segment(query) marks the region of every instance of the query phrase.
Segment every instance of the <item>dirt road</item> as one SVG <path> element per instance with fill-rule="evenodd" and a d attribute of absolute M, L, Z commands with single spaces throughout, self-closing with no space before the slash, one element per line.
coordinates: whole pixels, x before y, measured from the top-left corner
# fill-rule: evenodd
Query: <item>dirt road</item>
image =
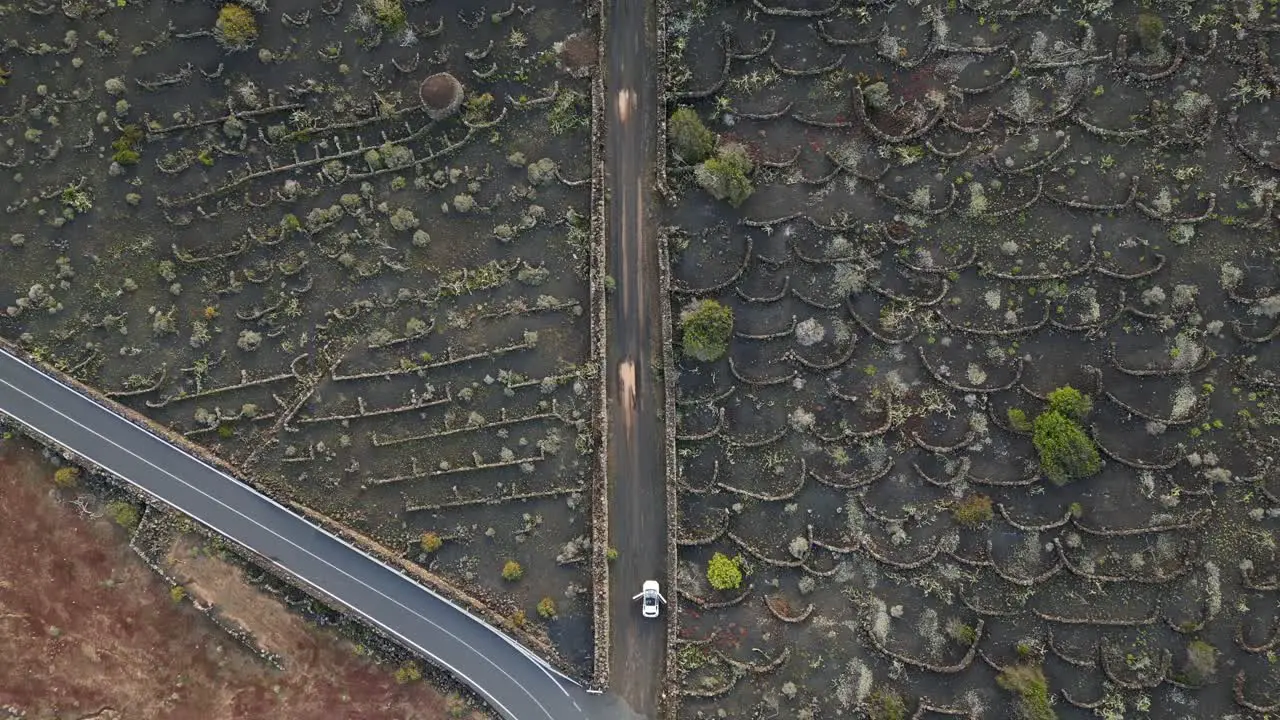
<path fill-rule="evenodd" d="M 665 630 L 664 620 L 642 620 L 638 603 L 631 601 L 645 579 L 665 579 L 665 539 L 668 527 L 665 503 L 662 440 L 662 390 L 655 373 L 655 363 L 660 354 L 661 333 L 658 300 L 657 252 L 649 219 L 653 210 L 655 116 L 659 112 L 655 70 L 656 18 L 652 4 L 643 0 L 609 0 L 607 9 L 606 66 L 605 85 L 608 104 L 605 155 L 608 194 L 609 272 L 616 282 L 610 327 L 609 357 L 613 375 L 610 406 L 610 485 L 611 544 L 620 554 L 611 567 L 612 624 L 611 688 L 638 716 L 655 718 L 661 689 Z"/>

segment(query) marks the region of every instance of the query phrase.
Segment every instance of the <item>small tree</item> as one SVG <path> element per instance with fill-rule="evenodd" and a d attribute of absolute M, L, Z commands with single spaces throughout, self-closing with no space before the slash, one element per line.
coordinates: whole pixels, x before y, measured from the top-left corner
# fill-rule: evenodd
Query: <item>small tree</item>
<path fill-rule="evenodd" d="M 1047 397 L 1050 409 L 1056 411 L 1077 422 L 1083 421 L 1089 414 L 1092 408 L 1091 398 L 1070 386 L 1063 386 L 1050 392 Z"/>
<path fill-rule="evenodd" d="M 504 565 L 501 572 L 502 578 L 509 582 L 514 582 L 522 578 L 523 574 L 523 568 L 517 561 L 509 560 Z"/>
<path fill-rule="evenodd" d="M 733 327 L 733 312 L 731 308 L 714 300 L 704 299 L 695 302 L 688 306 L 681 312 L 680 319 L 682 338 L 682 350 L 685 355 L 699 361 L 712 362 L 724 356 L 727 351 Z"/>
<path fill-rule="evenodd" d="M 669 141 L 674 155 L 687 164 L 699 163 L 711 156 L 717 145 L 717 136 L 706 127 L 694 109 L 687 107 L 681 107 L 674 111 L 668 121 L 667 129 Z"/>
<path fill-rule="evenodd" d="M 424 552 L 433 553 L 440 549 L 444 543 L 442 539 L 436 532 L 431 531 L 421 534 L 420 544 Z"/>
<path fill-rule="evenodd" d="M 259 33 L 256 21 L 251 11 L 240 5 L 232 3 L 223 6 L 219 12 L 215 25 L 214 34 L 216 40 L 228 50 L 241 50 L 249 48 L 257 38 Z"/>
<path fill-rule="evenodd" d="M 1055 484 L 1062 485 L 1072 480 L 1091 476 L 1099 472 L 1101 465 L 1100 455 L 1094 443 L 1080 426 L 1057 410 L 1048 410 L 1037 416 L 1034 424 L 1033 443 L 1038 452 L 1042 472 Z"/>
<path fill-rule="evenodd" d="M 55 471 L 54 476 L 54 484 L 59 487 L 64 488 L 69 488 L 76 485 L 80 476 L 80 472 L 79 468 L 71 466 L 64 466 Z"/>
<path fill-rule="evenodd" d="M 719 552 L 715 552 L 707 564 L 707 578 L 712 587 L 717 590 L 737 589 L 741 586 L 743 575 L 738 560 L 729 557 Z"/>
<path fill-rule="evenodd" d="M 753 164 L 744 146 L 737 143 L 724 143 L 717 150 L 715 156 L 703 161 L 695 170 L 694 176 L 699 185 L 718 200 L 727 200 L 732 207 L 738 207 L 755 191 L 749 176 L 753 169 Z"/>
<path fill-rule="evenodd" d="M 537 605 L 536 610 L 539 616 L 545 619 L 552 619 L 556 617 L 558 613 L 556 604 L 553 598 L 548 596 L 539 601 Z"/>

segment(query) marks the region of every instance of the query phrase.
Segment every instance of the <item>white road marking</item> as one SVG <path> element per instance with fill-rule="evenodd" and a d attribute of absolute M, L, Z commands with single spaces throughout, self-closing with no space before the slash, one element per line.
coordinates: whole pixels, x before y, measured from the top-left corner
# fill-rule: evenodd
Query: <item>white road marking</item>
<path fill-rule="evenodd" d="M 95 430 L 30 394 L 7 380 L 0 378 L 0 382 L 106 443 L 133 457 L 223 507 L 247 521 L 279 539 L 395 605 L 453 639 L 482 658 L 528 695 L 546 717 L 556 720 L 550 712 L 537 700 L 537 696 L 479 650 L 420 613 L 371 586 L 305 548 L 255 520 L 210 494 L 125 447 L 116 443 Z M 505 716 L 518 720 L 518 716 L 512 713 L 500 702 L 486 692 L 481 684 L 476 682 L 433 653 L 400 634 L 393 629 L 385 626 L 336 594 L 319 586 L 275 560 L 271 559 L 272 563 L 312 587 L 319 592 L 334 598 L 374 625 L 393 635 L 406 644 L 414 648 L 475 688 Z M 78 398 L 90 403 L 100 410 L 123 422 L 130 422 L 66 386 L 20 359 L 5 352 L 8 356 L 52 381 Z M 225 532 L 213 524 L 205 521 L 196 513 L 173 504 L 163 498 L 159 498 L 163 501 L 221 534 L 234 539 L 235 535 Z M 238 480 L 171 445 L 169 447 L 204 466 L 208 469 L 236 483 L 244 485 Z M 138 486 L 153 495 L 159 496 L 106 464 L 85 454 L 84 456 L 121 478 Z M 315 528 L 327 536 L 394 572 L 396 571 L 338 538 L 334 537 L 322 528 Z M 275 501 L 245 486 L 249 490 L 266 499 L 281 509 L 297 517 L 297 515 Z M 532 655 L 530 651 L 498 633 L 499 637 L 506 639 L 528 657 Z M 33 425 L 28 426 L 54 442 L 61 444 L 59 440 Z M 553 682 L 573 701 L 569 694 L 546 670 L 541 664 L 537 663 Z M 162 439 L 147 433 L 147 437 L 163 442 Z M 20 418 L 12 415 L 20 424 L 28 424 Z M 437 599 L 449 602 L 432 592 Z M 427 588 L 422 588 L 415 583 L 416 587 L 431 592 Z M 70 448 L 76 452 L 80 451 Z"/>

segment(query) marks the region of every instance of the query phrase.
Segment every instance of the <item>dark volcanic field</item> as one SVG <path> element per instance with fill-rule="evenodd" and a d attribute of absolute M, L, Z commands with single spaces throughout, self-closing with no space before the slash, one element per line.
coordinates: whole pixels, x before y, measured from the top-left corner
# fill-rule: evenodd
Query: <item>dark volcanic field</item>
<path fill-rule="evenodd" d="M 587 413 L 595 386 L 588 364 L 587 261 L 590 230 L 590 72 L 596 56 L 583 5 L 572 0 L 487 8 L 456 0 L 401 4 L 399 0 L 249 3 L 240 12 L 253 22 L 240 52 L 216 29 L 221 6 L 204 3 L 72 1 L 3 6 L 0 99 L 0 204 L 7 208 L 0 240 L 0 334 L 245 468 L 276 494 L 340 519 L 491 601 L 501 612 L 544 627 L 566 658 L 586 668 L 591 652 L 590 577 L 584 557 L 590 522 L 584 490 L 592 464 Z M 428 113 L 418 87 L 436 72 L 449 72 L 466 88 L 457 112 L 437 120 Z M 542 620 L 534 609 L 547 596 L 557 605 L 558 619 Z M 508 560 L 523 566 L 516 583 L 500 577 Z M 433 532 L 443 545 L 426 553 L 418 541 Z"/>
<path fill-rule="evenodd" d="M 667 19 L 669 110 L 690 105 L 723 142 L 743 143 L 753 161 L 754 194 L 737 210 L 698 187 L 699 170 L 668 158 L 669 182 L 677 198 L 666 215 L 675 315 L 700 298 L 719 299 L 735 312 L 728 356 L 707 364 L 678 358 L 681 593 L 679 663 L 685 717 L 792 718 L 966 715 L 981 717 L 1260 717 L 1279 703 L 1276 536 L 1280 510 L 1280 378 L 1280 267 L 1277 263 L 1277 17 L 1274 3 L 948 2 L 753 1 L 676 3 Z M 1100 451 L 1101 471 L 1058 487 L 1044 478 L 1029 429 L 1016 427 L 1010 409 L 1037 418 L 1050 391 L 1069 384 L 1092 398 L 1092 408 L 1077 421 Z M 747 575 L 739 590 L 712 590 L 705 565 L 715 551 L 738 558 Z"/>

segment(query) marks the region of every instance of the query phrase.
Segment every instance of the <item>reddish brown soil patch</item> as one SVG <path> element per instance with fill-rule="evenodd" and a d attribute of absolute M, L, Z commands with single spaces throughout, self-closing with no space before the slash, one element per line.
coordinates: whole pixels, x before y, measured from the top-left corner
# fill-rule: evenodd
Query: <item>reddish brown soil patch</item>
<path fill-rule="evenodd" d="M 73 507 L 50 496 L 53 469 L 31 450 L 8 441 L 0 452 L 0 613 L 0 706 L 16 706 L 32 717 L 81 718 L 109 707 L 130 720 L 265 718 L 309 720 L 316 718 L 446 718 L 445 697 L 424 682 L 397 685 L 390 669 L 355 655 L 352 644 L 329 632 L 312 630 L 275 600 L 251 590 L 231 564 L 205 556 L 187 566 L 199 589 L 215 595 L 242 626 L 262 635 L 265 644 L 285 657 L 283 673 L 270 668 L 187 603 L 174 603 L 165 583 L 128 549 L 125 534 L 104 519 L 86 519 Z"/>
<path fill-rule="evenodd" d="M 597 39 L 594 33 L 585 30 L 574 34 L 565 39 L 560 49 L 559 57 L 564 66 L 572 73 L 588 70 L 597 63 Z"/>

